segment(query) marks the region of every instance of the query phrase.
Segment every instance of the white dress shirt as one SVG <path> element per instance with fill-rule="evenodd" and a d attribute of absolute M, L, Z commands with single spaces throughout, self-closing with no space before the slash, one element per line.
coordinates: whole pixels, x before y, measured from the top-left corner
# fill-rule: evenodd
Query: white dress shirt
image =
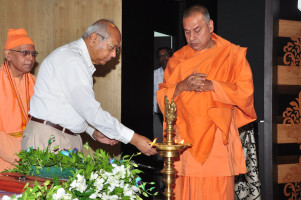
<path fill-rule="evenodd" d="M 154 71 L 154 92 L 153 99 L 154 97 L 153 102 L 153 112 L 156 113 L 160 113 L 160 110 L 158 106 L 156 95 L 157 90 L 159 89 L 158 84 L 163 82 L 164 75 L 164 71 L 162 67 L 159 68 L 155 70 Z"/>
<path fill-rule="evenodd" d="M 101 108 L 100 103 L 96 101 L 93 89 L 93 80 L 92 76 L 95 70 L 93 65 L 84 40 L 80 39 L 58 48 L 45 58 L 40 67 L 34 89 L 34 93 L 31 99 L 29 114 L 37 118 L 49 121 L 53 123 L 58 124 L 65 128 L 67 128 L 75 133 L 80 133 L 86 131 L 91 137 L 95 128 L 111 139 L 115 139 L 127 144 L 132 138 L 134 131 L 124 126 L 115 118 Z"/>

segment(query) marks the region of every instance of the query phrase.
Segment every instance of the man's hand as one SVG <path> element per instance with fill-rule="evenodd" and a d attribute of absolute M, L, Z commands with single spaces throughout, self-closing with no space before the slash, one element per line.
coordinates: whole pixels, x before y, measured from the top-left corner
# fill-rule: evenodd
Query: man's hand
<path fill-rule="evenodd" d="M 205 80 L 201 82 L 201 85 L 194 91 L 199 92 L 214 91 L 214 87 L 211 80 L 209 80 L 205 79 Z"/>
<path fill-rule="evenodd" d="M 138 149 L 144 154 L 148 156 L 149 156 L 153 155 L 157 153 L 156 149 L 152 147 L 150 147 L 152 146 L 148 143 L 151 142 L 149 139 L 143 136 L 136 133 L 135 132 L 130 142 L 132 145 L 136 146 L 137 150 Z"/>
<path fill-rule="evenodd" d="M 188 76 L 182 81 L 177 84 L 173 97 L 174 97 L 178 96 L 181 92 L 186 91 L 204 92 L 205 91 L 212 91 L 214 90 L 213 85 L 211 81 L 206 79 L 207 75 L 202 73 L 198 73 L 195 71 L 194 73 Z"/>
<path fill-rule="evenodd" d="M 119 141 L 112 139 L 110 139 L 104 135 L 100 132 L 96 130 L 95 130 L 93 134 L 93 137 L 98 141 L 104 144 L 114 145 L 118 143 L 119 143 Z"/>

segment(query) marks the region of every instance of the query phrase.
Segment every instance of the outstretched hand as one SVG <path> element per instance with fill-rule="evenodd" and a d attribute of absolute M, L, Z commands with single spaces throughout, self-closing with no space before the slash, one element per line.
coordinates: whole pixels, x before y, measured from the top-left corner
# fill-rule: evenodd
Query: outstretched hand
<path fill-rule="evenodd" d="M 110 139 L 100 132 L 96 130 L 95 130 L 93 134 L 93 137 L 98 141 L 104 144 L 114 145 L 118 143 L 119 143 L 119 141 L 112 139 Z"/>
<path fill-rule="evenodd" d="M 149 139 L 143 136 L 136 133 L 135 132 L 130 142 L 132 144 L 139 150 L 144 154 L 148 156 L 149 156 L 153 155 L 157 153 L 156 149 L 149 144 L 149 142 L 152 142 Z"/>

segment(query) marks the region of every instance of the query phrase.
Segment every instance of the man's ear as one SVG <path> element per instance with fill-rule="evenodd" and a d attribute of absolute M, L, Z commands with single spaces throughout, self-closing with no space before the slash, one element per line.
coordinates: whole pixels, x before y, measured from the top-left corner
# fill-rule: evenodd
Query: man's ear
<path fill-rule="evenodd" d="M 97 44 L 98 39 L 99 39 L 97 34 L 96 33 L 92 33 L 89 37 L 89 42 L 90 46 L 95 46 L 93 45 Z"/>
<path fill-rule="evenodd" d="M 4 50 L 4 56 L 6 60 L 10 61 L 11 59 L 11 51 L 7 50 Z"/>
<path fill-rule="evenodd" d="M 213 20 L 210 20 L 209 23 L 209 29 L 211 33 L 214 31 L 214 24 Z"/>

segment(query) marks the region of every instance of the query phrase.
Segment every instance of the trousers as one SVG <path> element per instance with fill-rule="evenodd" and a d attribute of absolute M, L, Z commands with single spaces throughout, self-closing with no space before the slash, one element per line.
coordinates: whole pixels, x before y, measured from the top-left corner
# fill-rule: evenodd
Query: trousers
<path fill-rule="evenodd" d="M 25 150 L 31 147 L 42 150 L 47 148 L 49 139 L 54 136 L 54 140 L 51 145 L 50 149 L 53 150 L 52 148 L 57 145 L 60 150 L 64 149 L 68 149 L 71 150 L 75 148 L 77 148 L 78 151 L 82 151 L 82 139 L 80 135 L 75 136 L 66 133 L 50 126 L 30 120 L 27 125 L 24 131 L 21 144 L 22 146 L 22 150 Z"/>

